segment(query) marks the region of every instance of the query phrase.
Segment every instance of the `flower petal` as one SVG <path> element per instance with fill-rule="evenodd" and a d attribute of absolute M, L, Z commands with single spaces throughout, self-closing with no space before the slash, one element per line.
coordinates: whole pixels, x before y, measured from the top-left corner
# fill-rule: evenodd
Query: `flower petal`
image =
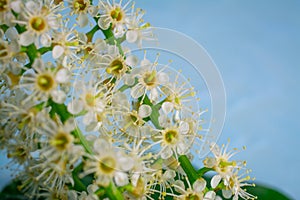
<path fill-rule="evenodd" d="M 99 20 L 98 21 L 98 25 L 101 29 L 106 30 L 109 28 L 111 22 L 108 17 L 106 17 L 100 16 Z"/>
<path fill-rule="evenodd" d="M 184 182 L 180 180 L 176 180 L 174 183 L 174 185 L 177 187 L 174 187 L 175 191 L 181 194 L 185 192 L 185 186 Z"/>
<path fill-rule="evenodd" d="M 167 159 L 170 158 L 173 154 L 173 152 L 171 148 L 170 147 L 166 147 L 162 150 L 161 154 L 161 158 L 163 159 Z"/>
<path fill-rule="evenodd" d="M 181 121 L 179 125 L 179 130 L 181 134 L 187 134 L 189 131 L 189 124 L 187 122 L 183 121 Z"/>
<path fill-rule="evenodd" d="M 126 173 L 117 171 L 115 174 L 114 179 L 116 183 L 117 186 L 123 186 L 129 183 L 128 176 Z"/>
<path fill-rule="evenodd" d="M 170 113 L 173 109 L 174 107 L 173 103 L 169 102 L 164 102 L 162 105 L 162 109 L 163 111 L 166 115 Z"/>
<path fill-rule="evenodd" d="M 61 90 L 55 90 L 51 92 L 51 96 L 53 101 L 59 104 L 65 103 L 63 102 L 66 100 L 66 96 L 65 92 L 64 92 Z"/>
<path fill-rule="evenodd" d="M 134 85 L 135 81 L 135 78 L 130 74 L 126 74 L 123 76 L 124 82 L 126 85 L 130 86 Z"/>
<path fill-rule="evenodd" d="M 205 194 L 204 199 L 205 200 L 215 200 L 216 196 L 216 193 L 213 191 L 209 191 Z"/>
<path fill-rule="evenodd" d="M 38 9 L 39 11 L 39 6 L 36 2 L 32 1 L 28 1 L 28 3 L 27 1 L 25 5 L 26 9 L 28 9 L 31 13 L 35 13 Z"/>
<path fill-rule="evenodd" d="M 52 54 L 53 58 L 56 59 L 60 57 L 64 52 L 64 48 L 63 47 L 59 45 L 55 45 L 53 49 Z"/>
<path fill-rule="evenodd" d="M 78 18 L 77 19 L 77 23 L 78 23 L 80 27 L 85 27 L 88 23 L 89 22 L 88 17 L 86 14 L 79 14 Z"/>
<path fill-rule="evenodd" d="M 76 99 L 72 101 L 68 104 L 67 109 L 71 114 L 76 114 L 80 113 L 83 109 L 83 102 L 80 100 L 76 100 Z"/>
<path fill-rule="evenodd" d="M 25 32 L 20 35 L 20 41 L 19 41 L 21 45 L 26 46 L 27 46 L 33 43 L 34 41 L 34 36 L 28 31 Z"/>
<path fill-rule="evenodd" d="M 169 81 L 169 77 L 166 73 L 162 72 L 161 72 L 157 74 L 157 78 L 159 83 L 162 85 L 164 85 L 168 83 Z"/>
<path fill-rule="evenodd" d="M 67 68 L 63 68 L 61 69 L 56 73 L 56 77 L 55 77 L 57 82 L 60 83 L 68 83 L 70 81 L 71 77 L 71 73 Z"/>
<path fill-rule="evenodd" d="M 221 176 L 220 175 L 216 175 L 212 177 L 214 178 L 211 179 L 211 186 L 212 188 L 216 188 L 218 184 L 219 184 L 221 180 Z"/>
<path fill-rule="evenodd" d="M 155 101 L 159 98 L 159 94 L 157 89 L 156 88 L 152 88 L 154 89 L 151 89 L 150 93 L 149 98 L 151 101 Z"/>
<path fill-rule="evenodd" d="M 204 189 L 206 186 L 206 181 L 202 178 L 200 178 L 196 180 L 193 184 L 193 188 L 196 193 L 201 193 Z"/>
<path fill-rule="evenodd" d="M 129 43 L 133 43 L 137 41 L 138 37 L 138 32 L 134 30 L 131 30 L 127 31 L 126 35 L 126 39 Z"/>
<path fill-rule="evenodd" d="M 111 151 L 111 147 L 109 142 L 104 139 L 97 139 L 94 143 L 93 147 L 96 152 L 97 153 L 101 155 L 107 153 Z"/>
<path fill-rule="evenodd" d="M 133 67 L 133 66 L 137 66 L 139 60 L 138 60 L 137 56 L 132 55 L 128 55 L 130 56 L 126 57 L 125 63 L 130 66 Z"/>
<path fill-rule="evenodd" d="M 148 105 L 143 104 L 143 105 L 140 106 L 138 111 L 138 115 L 142 118 L 145 118 L 150 116 L 152 112 L 152 108 Z"/>
<path fill-rule="evenodd" d="M 222 194 L 224 198 L 228 199 L 231 198 L 232 194 L 233 193 L 229 190 L 222 190 Z"/>
<path fill-rule="evenodd" d="M 11 9 L 15 12 L 18 13 L 22 12 L 21 11 L 21 4 L 22 6 L 21 0 L 16 0 L 18 1 L 14 1 L 10 2 Z"/>
<path fill-rule="evenodd" d="M 51 45 L 51 38 L 49 34 L 42 34 L 40 37 L 40 41 L 43 46 L 48 47 Z"/>
<path fill-rule="evenodd" d="M 12 41 L 13 40 L 18 40 L 19 35 L 18 34 L 17 30 L 15 28 L 11 27 L 7 29 L 5 33 L 5 35 L 6 35 L 8 39 Z"/>
<path fill-rule="evenodd" d="M 133 88 L 132 88 L 130 93 L 132 97 L 136 99 L 140 97 L 145 93 L 145 88 L 140 84 L 135 85 Z"/>

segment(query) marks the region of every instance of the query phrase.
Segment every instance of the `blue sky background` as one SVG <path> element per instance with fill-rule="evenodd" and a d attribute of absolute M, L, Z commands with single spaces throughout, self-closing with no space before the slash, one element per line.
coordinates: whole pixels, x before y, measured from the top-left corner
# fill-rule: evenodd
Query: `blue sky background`
<path fill-rule="evenodd" d="M 273 186 L 296 198 L 298 187 L 297 180 L 299 180 L 300 159 L 298 146 L 300 145 L 300 122 L 299 118 L 300 110 L 300 76 L 300 1 L 284 0 L 254 0 L 250 1 L 230 0 L 216 0 L 212 1 L 194 0 L 153 0 L 149 1 L 143 0 L 137 0 L 136 5 L 146 10 L 145 19 L 150 22 L 153 26 L 169 28 L 182 32 L 192 37 L 206 49 L 218 67 L 223 78 L 227 95 L 227 113 L 225 125 L 219 143 L 226 143 L 228 138 L 232 139 L 230 147 L 241 147 L 246 144 L 247 150 L 238 154 L 237 158 L 246 159 L 258 182 Z"/>
<path fill-rule="evenodd" d="M 247 150 L 240 153 L 236 158 L 247 160 L 249 168 L 253 170 L 252 174 L 256 177 L 257 181 L 280 189 L 296 199 L 299 185 L 295 182 L 299 179 L 300 159 L 298 147 L 300 143 L 300 121 L 299 117 L 300 111 L 300 77 L 300 1 L 292 0 L 253 0 L 249 1 L 233 0 L 152 0 L 137 0 L 136 6 L 146 10 L 145 19 L 154 26 L 168 28 L 184 33 L 193 38 L 206 49 L 218 67 L 223 78 L 227 95 L 227 113 L 225 125 L 219 143 L 226 143 L 228 138 L 232 139 L 230 147 L 238 147 L 247 146 Z M 8 174 L 1 170 L 0 179 L 0 188 L 6 182 Z"/>

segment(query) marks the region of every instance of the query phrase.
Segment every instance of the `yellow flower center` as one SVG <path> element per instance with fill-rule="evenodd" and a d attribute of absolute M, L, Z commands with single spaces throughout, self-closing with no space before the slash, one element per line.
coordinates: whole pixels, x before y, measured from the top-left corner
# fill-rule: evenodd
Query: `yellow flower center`
<path fill-rule="evenodd" d="M 178 141 L 179 135 L 177 131 L 178 130 L 171 130 L 173 129 L 165 131 L 163 135 L 164 139 L 165 142 L 169 144 L 174 144 Z"/>
<path fill-rule="evenodd" d="M 121 60 L 117 59 L 115 60 L 107 67 L 106 72 L 110 74 L 119 75 L 123 72 L 126 67 Z"/>
<path fill-rule="evenodd" d="M 114 171 L 116 166 L 116 162 L 114 158 L 112 157 L 107 156 L 107 157 L 102 158 L 99 163 L 99 167 L 102 173 L 109 174 L 110 174 Z"/>
<path fill-rule="evenodd" d="M 47 25 L 45 20 L 44 18 L 39 16 L 40 17 L 35 17 L 37 16 L 33 17 L 30 20 L 30 25 L 32 29 L 38 32 L 42 32 L 46 29 L 46 25 Z"/>
<path fill-rule="evenodd" d="M 42 91 L 47 92 L 53 89 L 55 84 L 55 81 L 53 77 L 49 74 L 42 74 L 37 77 L 37 85 Z"/>
<path fill-rule="evenodd" d="M 87 93 L 85 97 L 85 100 L 88 106 L 92 107 L 95 106 L 95 96 L 90 93 Z"/>
<path fill-rule="evenodd" d="M 132 191 L 129 191 L 137 198 L 142 197 L 144 195 L 145 189 L 145 184 L 144 180 L 140 177 L 137 181 L 136 186 L 134 187 Z"/>
<path fill-rule="evenodd" d="M 187 200 L 199 200 L 202 198 L 198 195 L 193 193 L 190 193 L 186 195 L 184 199 Z"/>
<path fill-rule="evenodd" d="M 235 161 L 231 161 L 231 162 L 226 160 L 226 159 L 221 158 L 219 161 L 218 165 L 218 169 L 219 171 L 224 173 L 228 171 L 231 167 L 236 166 L 236 162 Z"/>
<path fill-rule="evenodd" d="M 14 157 L 12 156 L 17 157 L 22 160 L 22 161 L 26 159 L 28 154 L 27 153 L 24 147 L 20 146 L 21 147 L 17 147 L 15 152 L 11 153 L 8 153 L 7 156 L 9 158 Z"/>
<path fill-rule="evenodd" d="M 18 75 L 13 74 L 12 72 L 8 72 L 7 75 L 9 78 L 11 82 L 11 86 L 14 86 L 18 84 L 20 79 L 20 76 Z"/>
<path fill-rule="evenodd" d="M 72 137 L 69 133 L 63 132 L 58 132 L 50 142 L 50 144 L 56 148 L 58 150 L 62 151 L 68 149 L 68 148 L 72 142 Z"/>
<path fill-rule="evenodd" d="M 7 9 L 7 3 L 8 5 L 7 0 L 0 0 L 0 12 L 6 11 Z"/>
<path fill-rule="evenodd" d="M 0 44 L 0 59 L 6 57 L 8 54 L 7 49 L 5 44 L 1 43 Z"/>
<path fill-rule="evenodd" d="M 64 1 L 62 0 L 54 0 L 54 3 L 57 5 L 62 2 Z"/>
<path fill-rule="evenodd" d="M 150 87 L 155 87 L 157 83 L 156 75 L 156 71 L 155 70 L 151 72 L 146 72 L 143 76 L 143 81 L 145 84 L 146 85 Z"/>
<path fill-rule="evenodd" d="M 73 5 L 75 10 L 79 11 L 83 11 L 88 7 L 88 3 L 90 2 L 83 0 L 75 0 Z"/>
<path fill-rule="evenodd" d="M 113 11 L 112 9 L 110 13 L 111 18 L 119 22 L 120 21 L 123 19 L 123 12 L 120 7 L 116 7 Z"/>
<path fill-rule="evenodd" d="M 103 113 L 97 113 L 96 117 L 98 122 L 102 122 L 105 118 L 105 114 Z"/>
<path fill-rule="evenodd" d="M 134 125 L 137 125 L 139 121 L 137 114 L 132 113 L 131 115 L 130 113 L 130 117 Z"/>

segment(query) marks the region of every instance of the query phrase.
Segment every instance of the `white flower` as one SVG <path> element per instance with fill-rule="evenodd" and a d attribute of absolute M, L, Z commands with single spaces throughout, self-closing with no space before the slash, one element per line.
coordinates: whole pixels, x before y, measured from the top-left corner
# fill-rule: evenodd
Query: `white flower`
<path fill-rule="evenodd" d="M 175 152 L 175 156 L 178 157 L 178 153 L 180 155 L 185 154 L 189 147 L 190 143 L 186 142 L 188 130 L 187 126 L 189 126 L 184 122 L 180 122 L 179 124 L 171 125 L 160 131 L 160 135 L 155 136 L 155 138 L 159 140 L 161 145 L 161 149 L 159 154 L 160 154 L 163 159 L 167 159 L 170 158 Z"/>
<path fill-rule="evenodd" d="M 76 27 L 74 26 L 70 29 L 69 30 L 68 24 L 69 24 L 67 20 L 60 23 L 61 27 L 56 31 L 53 34 L 53 38 L 52 43 L 55 44 L 52 51 L 52 56 L 55 60 L 60 58 L 64 67 L 68 67 L 72 65 L 71 64 L 80 59 L 77 54 L 79 51 L 81 46 L 82 40 L 80 40 L 78 32 L 74 29 Z"/>
<path fill-rule="evenodd" d="M 107 92 L 105 87 L 99 84 L 100 82 L 97 83 L 97 79 L 92 77 L 91 80 L 87 84 L 80 80 L 76 81 L 74 84 L 74 88 L 76 88 L 74 95 L 78 95 L 79 97 L 78 99 L 74 98 L 68 105 L 68 111 L 72 114 L 77 114 L 82 111 L 86 111 L 83 118 L 83 123 L 86 125 L 93 125 L 88 127 L 92 129 L 96 128 L 98 122 L 103 122 L 102 119 L 104 119 L 106 114 L 108 110 L 106 109 L 108 104 L 110 100 L 109 92 Z"/>
<path fill-rule="evenodd" d="M 90 0 L 67 0 L 68 4 L 72 11 L 70 13 L 71 15 L 76 14 L 77 16 L 76 20 L 79 26 L 81 27 L 85 27 L 89 22 L 89 16 L 90 14 L 93 18 L 94 17 L 96 13 L 95 12 L 96 7 L 92 5 L 91 4 Z"/>
<path fill-rule="evenodd" d="M 242 187 L 247 186 L 256 186 L 253 184 L 251 184 L 244 181 L 248 181 L 251 179 L 249 175 L 243 176 L 246 174 L 239 175 L 238 174 L 239 170 L 238 169 L 234 171 L 228 180 L 224 180 L 224 185 L 225 185 L 227 190 L 222 190 L 224 197 L 228 197 L 229 199 L 233 194 L 233 200 L 237 200 L 240 198 L 247 200 L 245 199 L 257 199 L 257 197 L 247 192 L 245 188 L 244 190 Z M 248 171 L 245 173 L 248 174 Z"/>
<path fill-rule="evenodd" d="M 20 71 L 23 66 L 24 62 L 20 59 L 18 58 L 21 58 L 21 53 L 19 53 L 20 49 L 20 46 L 18 41 L 19 37 L 18 33 L 17 33 L 16 29 L 11 27 L 6 30 L 4 34 L 0 28 L 0 71 L 1 73 L 6 72 L 6 74 L 10 80 L 10 85 L 14 85 L 15 84 L 12 76 L 16 77 L 16 75 L 20 74 Z"/>
<path fill-rule="evenodd" d="M 12 26 L 15 24 L 11 22 L 15 19 L 14 13 L 13 15 L 12 10 L 17 13 L 19 13 L 21 9 L 20 10 L 21 0 L 2 0 L 0 4 L 0 24 L 8 24 L 6 25 Z"/>
<path fill-rule="evenodd" d="M 110 182 L 114 180 L 118 186 L 122 186 L 128 183 L 128 176 L 126 173 L 126 171 L 130 170 L 130 163 L 128 159 L 126 159 L 126 155 L 121 152 L 117 152 L 115 148 L 111 146 L 109 142 L 103 139 L 97 139 L 94 143 L 94 149 L 95 153 L 94 155 L 90 155 L 86 162 L 82 176 L 89 174 L 94 173 L 96 177 L 96 183 L 102 186 L 108 186 Z"/>
<path fill-rule="evenodd" d="M 50 31 L 58 29 L 58 20 L 59 16 L 55 13 L 59 10 L 55 10 L 59 7 L 50 8 L 45 6 L 42 2 L 27 1 L 24 6 L 25 11 L 21 13 L 23 17 L 22 19 L 16 21 L 18 24 L 26 26 L 26 31 L 20 35 L 20 45 L 27 46 L 33 43 L 37 46 L 41 45 L 46 47 L 51 45 L 51 36 Z"/>
<path fill-rule="evenodd" d="M 132 63 L 132 58 L 130 57 L 124 58 L 124 56 L 119 53 L 119 50 L 117 46 L 113 45 L 106 45 L 105 47 L 107 48 L 105 54 L 100 56 L 99 54 L 96 58 L 99 60 L 96 60 L 95 64 L 95 68 L 97 67 L 101 69 L 102 68 L 103 69 L 104 68 L 107 75 L 112 76 L 118 79 L 120 79 L 129 69 L 128 63 Z"/>
<path fill-rule="evenodd" d="M 159 86 L 166 84 L 167 84 L 169 78 L 167 74 L 161 71 L 157 71 L 156 68 L 155 64 L 150 64 L 147 60 L 143 60 L 141 64 L 141 68 L 136 68 L 131 72 L 132 76 L 132 79 L 137 78 L 138 82 L 137 84 L 132 87 L 130 93 L 132 97 L 136 99 L 140 97 L 142 97 L 142 101 L 149 90 L 150 93 L 148 98 L 152 101 L 156 101 L 158 99 L 159 95 Z"/>
<path fill-rule="evenodd" d="M 114 96 L 112 105 L 114 109 L 114 113 L 113 113 L 116 124 L 120 127 L 120 131 L 124 133 L 126 136 L 133 137 L 131 136 L 140 138 L 142 136 L 146 136 L 146 132 L 148 132 L 148 130 L 149 126 L 145 124 L 144 118 L 146 118 L 150 116 L 152 112 L 152 108 L 148 105 L 144 104 L 138 106 L 138 108 L 132 107 L 130 105 L 126 97 L 127 96 L 122 95 L 122 93 L 117 93 Z"/>
<path fill-rule="evenodd" d="M 145 12 L 140 9 L 137 9 L 135 13 L 133 15 L 126 18 L 126 25 L 128 29 L 126 33 L 126 40 L 130 43 L 136 43 L 140 48 L 142 45 L 142 41 L 145 40 L 155 40 L 154 37 L 153 33 L 150 28 L 150 24 L 148 23 L 144 23 L 144 21 L 142 18 Z"/>
<path fill-rule="evenodd" d="M 61 83 L 62 84 L 68 82 L 69 78 L 66 73 L 62 73 L 62 69 L 58 71 L 60 73 L 55 72 L 55 67 L 50 63 L 44 63 L 42 59 L 37 58 L 31 67 L 35 70 L 30 69 L 25 72 L 22 77 L 20 83 L 18 87 L 23 89 L 30 95 L 22 101 L 25 103 L 31 99 L 45 101 L 50 97 L 51 97 L 53 101 L 60 104 L 64 102 L 66 98 L 66 94 L 56 86 Z"/>
<path fill-rule="evenodd" d="M 107 2 L 101 1 L 99 1 L 100 13 L 100 17 L 98 21 L 98 24 L 101 29 L 106 30 L 111 26 L 113 30 L 114 35 L 118 38 L 123 36 L 126 30 L 126 23 L 125 19 L 129 16 L 128 11 L 128 9 L 132 9 L 134 8 L 130 5 L 131 1 L 129 0 L 123 7 L 122 4 L 122 0 L 118 3 L 115 2 L 111 3 L 107 0 Z"/>

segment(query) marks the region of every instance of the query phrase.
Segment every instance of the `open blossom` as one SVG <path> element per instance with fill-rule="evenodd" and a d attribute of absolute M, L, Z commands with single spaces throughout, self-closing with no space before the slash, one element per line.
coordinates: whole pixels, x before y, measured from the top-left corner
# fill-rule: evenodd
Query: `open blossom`
<path fill-rule="evenodd" d="M 11 12 L 13 11 L 17 13 L 19 13 L 21 10 L 21 6 L 20 8 L 21 2 L 21 0 L 2 0 L 0 4 L 0 25 L 2 24 L 6 24 L 10 26 L 12 26 L 14 25 L 13 21 L 15 18 L 14 14 Z"/>
<path fill-rule="evenodd" d="M 154 35 L 151 29 L 150 28 L 150 23 L 145 23 L 143 19 L 142 18 L 144 14 L 144 11 L 140 9 L 135 9 L 137 10 L 133 14 L 126 18 L 126 24 L 128 31 L 127 29 L 126 36 L 126 40 L 130 43 L 136 43 L 140 48 L 142 45 L 142 41 L 145 40 L 155 40 Z"/>
<path fill-rule="evenodd" d="M 20 51 L 19 36 L 15 28 L 11 27 L 5 31 L 5 34 L 0 28 L 0 71 L 1 73 L 6 72 L 5 74 L 6 74 L 9 80 L 11 85 L 17 84 L 18 83 L 13 81 L 15 77 L 17 79 L 21 69 L 26 60 L 27 56 L 24 55 L 24 53 L 20 53 Z"/>
<path fill-rule="evenodd" d="M 22 100 L 25 104 L 28 100 L 33 99 L 37 100 L 44 101 L 51 97 L 54 102 L 61 103 L 65 101 L 66 97 L 66 93 L 58 88 L 58 84 L 64 84 L 68 82 L 70 77 L 68 69 L 63 68 L 59 69 L 55 68 L 52 64 L 48 63 L 44 63 L 42 59 L 36 59 L 32 66 L 35 71 L 31 69 L 27 70 L 21 78 L 21 82 L 18 87 L 25 90 L 29 95 L 26 99 Z"/>
<path fill-rule="evenodd" d="M 129 16 L 128 11 L 130 9 L 134 9 L 131 5 L 131 0 L 130 0 L 124 5 L 122 5 L 122 0 L 118 3 L 115 2 L 115 0 L 111 4 L 110 0 L 105 1 L 99 1 L 100 13 L 100 17 L 98 21 L 98 24 L 100 28 L 106 30 L 111 26 L 114 34 L 117 38 L 121 37 L 125 34 L 126 28 L 126 18 Z"/>
<path fill-rule="evenodd" d="M 159 132 L 155 137 L 159 142 L 160 140 L 161 149 L 159 154 L 160 154 L 163 159 L 167 159 L 171 157 L 174 153 L 177 158 L 179 154 L 180 155 L 185 154 L 189 147 L 190 147 L 191 143 L 186 141 L 190 138 L 187 134 L 189 131 L 189 126 L 187 122 L 181 121 L 178 123 L 174 123 L 176 124 L 169 123 L 161 130 Z"/>
<path fill-rule="evenodd" d="M 79 33 L 75 30 L 75 26 L 69 29 L 68 25 L 68 21 L 67 20 L 63 22 L 61 20 L 59 30 L 54 32 L 52 42 L 54 46 L 53 48 L 52 55 L 54 59 L 61 59 L 62 61 L 62 66 L 70 68 L 71 64 L 81 59 L 79 57 L 77 54 L 81 49 L 82 44 L 83 42 L 80 38 L 80 37 Z"/>
<path fill-rule="evenodd" d="M 237 153 L 238 152 L 233 152 L 231 151 L 227 152 L 228 144 L 225 146 L 224 144 L 221 149 L 217 144 L 211 144 L 211 149 L 213 153 L 214 157 L 207 157 L 203 162 L 205 166 L 209 168 L 212 168 L 218 173 L 212 177 L 211 184 L 214 189 L 218 184 L 219 184 L 221 180 L 228 181 L 230 178 L 235 168 L 240 168 L 243 163 L 239 163 L 235 161 L 230 161 L 230 159 L 233 155 Z"/>
<path fill-rule="evenodd" d="M 150 106 L 145 104 L 139 105 L 130 105 L 130 103 L 127 98 L 123 93 L 117 92 L 114 96 L 112 100 L 112 106 L 114 110 L 113 115 L 115 122 L 118 126 L 120 131 L 127 137 L 135 137 L 139 138 L 144 137 L 146 136 L 147 130 L 149 127 L 144 119 L 150 116 L 152 112 L 152 110 Z"/>
<path fill-rule="evenodd" d="M 84 169 L 85 169 L 82 175 L 83 176 L 87 175 L 91 173 L 94 173 L 96 177 L 96 183 L 102 186 L 108 186 L 113 179 L 117 185 L 122 186 L 126 185 L 128 182 L 128 176 L 125 172 L 130 170 L 132 167 L 131 158 L 125 155 L 121 152 L 116 150 L 107 140 L 102 139 L 98 138 L 94 143 L 94 147 L 95 155 L 89 155 L 89 157 L 85 164 Z"/>
<path fill-rule="evenodd" d="M 106 75 L 111 76 L 118 79 L 122 78 L 125 74 L 130 68 L 129 64 L 136 64 L 131 62 L 130 56 L 125 58 L 119 51 L 118 47 L 115 45 L 107 45 L 106 48 L 106 54 L 103 55 L 99 57 L 98 56 L 99 60 L 95 62 L 95 67 L 98 67 L 100 69 L 105 69 Z"/>
<path fill-rule="evenodd" d="M 238 174 L 239 170 L 240 169 L 235 169 L 229 179 L 224 182 L 224 184 L 226 187 L 226 189 L 223 189 L 222 192 L 224 197 L 227 198 L 231 198 L 233 195 L 233 200 L 238 200 L 239 198 L 246 199 L 253 199 L 251 200 L 257 199 L 257 197 L 247 192 L 243 187 L 248 186 L 253 186 L 255 185 L 247 182 L 247 181 L 251 180 L 250 176 L 248 175 L 248 171 L 246 171 L 246 176 L 244 176 L 245 174 L 238 175 L 240 174 Z"/>
<path fill-rule="evenodd" d="M 161 70 L 157 70 L 156 67 L 156 63 L 151 63 L 149 60 L 145 59 L 141 61 L 141 67 L 139 68 L 134 68 L 128 78 L 125 80 L 125 84 L 132 85 L 134 86 L 131 89 L 131 96 L 136 99 L 140 97 L 142 97 L 142 101 L 148 92 L 149 92 L 149 98 L 150 100 L 155 102 L 159 97 L 160 90 L 160 86 L 167 84 L 169 79 L 168 75 Z M 137 83 L 135 85 L 135 79 L 137 79 Z"/>
<path fill-rule="evenodd" d="M 70 14 L 72 15 L 76 15 L 77 16 L 76 19 L 77 22 L 80 27 L 84 27 L 88 25 L 90 18 L 89 20 L 89 16 L 90 14 L 93 18 L 96 15 L 97 11 L 97 10 L 96 6 L 91 5 L 91 4 L 90 0 L 67 0 L 68 4 L 68 6 L 71 10 Z"/>
<path fill-rule="evenodd" d="M 20 34 L 20 45 L 27 46 L 33 43 L 39 47 L 40 45 L 45 46 L 51 46 L 51 32 L 59 28 L 58 23 L 59 15 L 57 14 L 57 10 L 59 7 L 59 5 L 53 8 L 47 7 L 41 2 L 31 1 L 27 1 L 24 6 L 25 11 L 21 13 L 22 16 L 23 17 L 15 21 L 15 22 L 21 25 L 25 25 L 26 31 Z"/>
<path fill-rule="evenodd" d="M 201 200 L 221 200 L 222 198 L 216 195 L 215 191 L 211 191 L 205 192 L 206 182 L 204 179 L 200 178 L 201 179 L 198 179 L 191 185 L 188 180 L 187 182 L 188 184 L 188 188 L 185 188 L 183 181 L 179 180 L 175 181 L 174 186 L 176 191 L 181 194 L 179 197 L 175 197 L 175 199 L 182 200 L 190 200 L 194 199 Z"/>
<path fill-rule="evenodd" d="M 102 115 L 104 118 L 106 113 L 110 111 L 106 108 L 109 103 L 111 97 L 109 96 L 110 92 L 104 85 L 100 84 L 102 80 L 99 80 L 92 76 L 92 80 L 87 83 L 86 83 L 82 81 L 78 81 L 74 84 L 77 89 L 76 93 L 77 91 L 78 98 L 79 99 L 75 98 L 68 104 L 68 111 L 73 114 L 77 114 L 81 112 L 81 111 L 85 111 L 86 112 L 83 118 L 83 123 L 86 125 L 91 125 L 92 123 L 99 122 Z"/>

